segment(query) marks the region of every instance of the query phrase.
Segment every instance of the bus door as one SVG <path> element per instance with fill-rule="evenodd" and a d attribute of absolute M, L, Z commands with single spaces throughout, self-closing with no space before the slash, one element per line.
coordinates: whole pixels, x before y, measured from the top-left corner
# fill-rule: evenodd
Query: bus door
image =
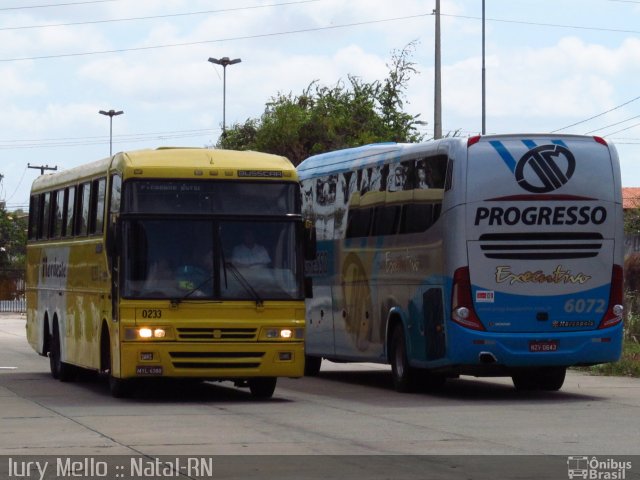
<path fill-rule="evenodd" d="M 472 299 L 478 318 L 486 330 L 492 332 L 559 332 L 597 329 L 608 307 L 612 280 L 617 212 L 615 178 L 609 147 L 591 137 L 531 137 L 499 136 L 483 138 L 468 147 L 467 184 L 467 250 Z M 537 348 L 553 351 L 558 347 L 552 341 L 548 344 L 530 345 L 531 352 Z"/>

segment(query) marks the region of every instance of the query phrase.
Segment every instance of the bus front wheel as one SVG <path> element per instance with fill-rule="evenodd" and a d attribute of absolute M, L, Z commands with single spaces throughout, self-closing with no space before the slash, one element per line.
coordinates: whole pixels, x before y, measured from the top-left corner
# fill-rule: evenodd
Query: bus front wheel
<path fill-rule="evenodd" d="M 319 375 L 320 369 L 321 369 L 322 357 L 313 356 L 305 355 L 305 359 L 304 374 L 306 376 L 310 376 L 314 377 Z"/>
<path fill-rule="evenodd" d="M 399 392 L 410 392 L 415 390 L 416 384 L 416 371 L 409 364 L 406 347 L 405 337 L 402 325 L 399 324 L 394 327 L 390 349 L 390 361 L 392 369 L 392 376 L 395 389 Z"/>
<path fill-rule="evenodd" d="M 277 377 L 257 377 L 255 378 L 251 378 L 248 382 L 250 391 L 253 397 L 261 399 L 266 399 L 271 398 L 275 390 L 277 381 Z"/>
<path fill-rule="evenodd" d="M 67 382 L 73 380 L 74 372 L 73 366 L 61 361 L 61 344 L 58 324 L 57 321 L 54 325 L 53 331 L 50 343 L 50 347 L 49 358 L 52 377 L 63 382 Z"/>
<path fill-rule="evenodd" d="M 109 375 L 109 387 L 111 395 L 115 398 L 127 398 L 131 396 L 133 391 L 133 381 L 125 379 L 117 378 Z"/>

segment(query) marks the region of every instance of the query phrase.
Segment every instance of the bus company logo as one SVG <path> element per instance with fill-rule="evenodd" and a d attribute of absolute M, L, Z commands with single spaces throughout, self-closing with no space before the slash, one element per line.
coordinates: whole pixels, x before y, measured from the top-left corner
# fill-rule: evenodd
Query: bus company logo
<path fill-rule="evenodd" d="M 550 145 L 544 145 L 531 149 L 521 157 L 517 164 L 514 172 L 517 183 L 524 189 L 533 193 L 547 193 L 555 190 L 566 184 L 572 176 L 575 170 L 575 158 L 568 148 L 561 145 L 552 144 Z"/>
<path fill-rule="evenodd" d="M 632 462 L 628 461 L 620 461 L 615 459 L 609 458 L 601 460 L 594 456 L 590 458 L 587 456 L 569 456 L 567 459 L 568 479 L 581 478 L 587 480 L 625 480 L 627 471 L 632 469 Z"/>
<path fill-rule="evenodd" d="M 494 303 L 495 299 L 495 292 L 493 291 L 480 290 L 476 291 L 475 298 L 477 303 Z"/>
<path fill-rule="evenodd" d="M 61 261 L 54 257 L 53 261 L 49 261 L 48 257 L 45 256 L 42 261 L 42 278 L 67 278 L 67 264 Z"/>

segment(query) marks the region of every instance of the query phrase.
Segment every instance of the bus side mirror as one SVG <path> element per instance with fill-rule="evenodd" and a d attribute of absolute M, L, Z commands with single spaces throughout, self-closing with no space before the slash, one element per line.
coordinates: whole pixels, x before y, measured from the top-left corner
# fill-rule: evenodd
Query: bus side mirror
<path fill-rule="evenodd" d="M 316 232 L 314 225 L 310 221 L 306 221 L 304 227 L 304 256 L 305 260 L 311 261 L 316 259 L 316 251 L 317 247 Z"/>
<path fill-rule="evenodd" d="M 111 257 L 117 255 L 120 243 L 121 243 L 121 229 L 122 225 L 120 220 L 117 215 L 113 214 L 110 217 L 110 222 L 108 227 L 107 236 L 107 254 Z"/>

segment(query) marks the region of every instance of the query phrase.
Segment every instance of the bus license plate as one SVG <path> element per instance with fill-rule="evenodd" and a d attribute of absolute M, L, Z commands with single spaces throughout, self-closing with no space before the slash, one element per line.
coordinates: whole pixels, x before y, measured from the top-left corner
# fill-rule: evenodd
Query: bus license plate
<path fill-rule="evenodd" d="M 530 341 L 529 344 L 529 352 L 552 352 L 557 351 L 558 347 L 557 341 Z"/>
<path fill-rule="evenodd" d="M 163 374 L 163 370 L 162 366 L 137 366 L 136 369 L 136 375 L 155 376 L 160 376 Z"/>

